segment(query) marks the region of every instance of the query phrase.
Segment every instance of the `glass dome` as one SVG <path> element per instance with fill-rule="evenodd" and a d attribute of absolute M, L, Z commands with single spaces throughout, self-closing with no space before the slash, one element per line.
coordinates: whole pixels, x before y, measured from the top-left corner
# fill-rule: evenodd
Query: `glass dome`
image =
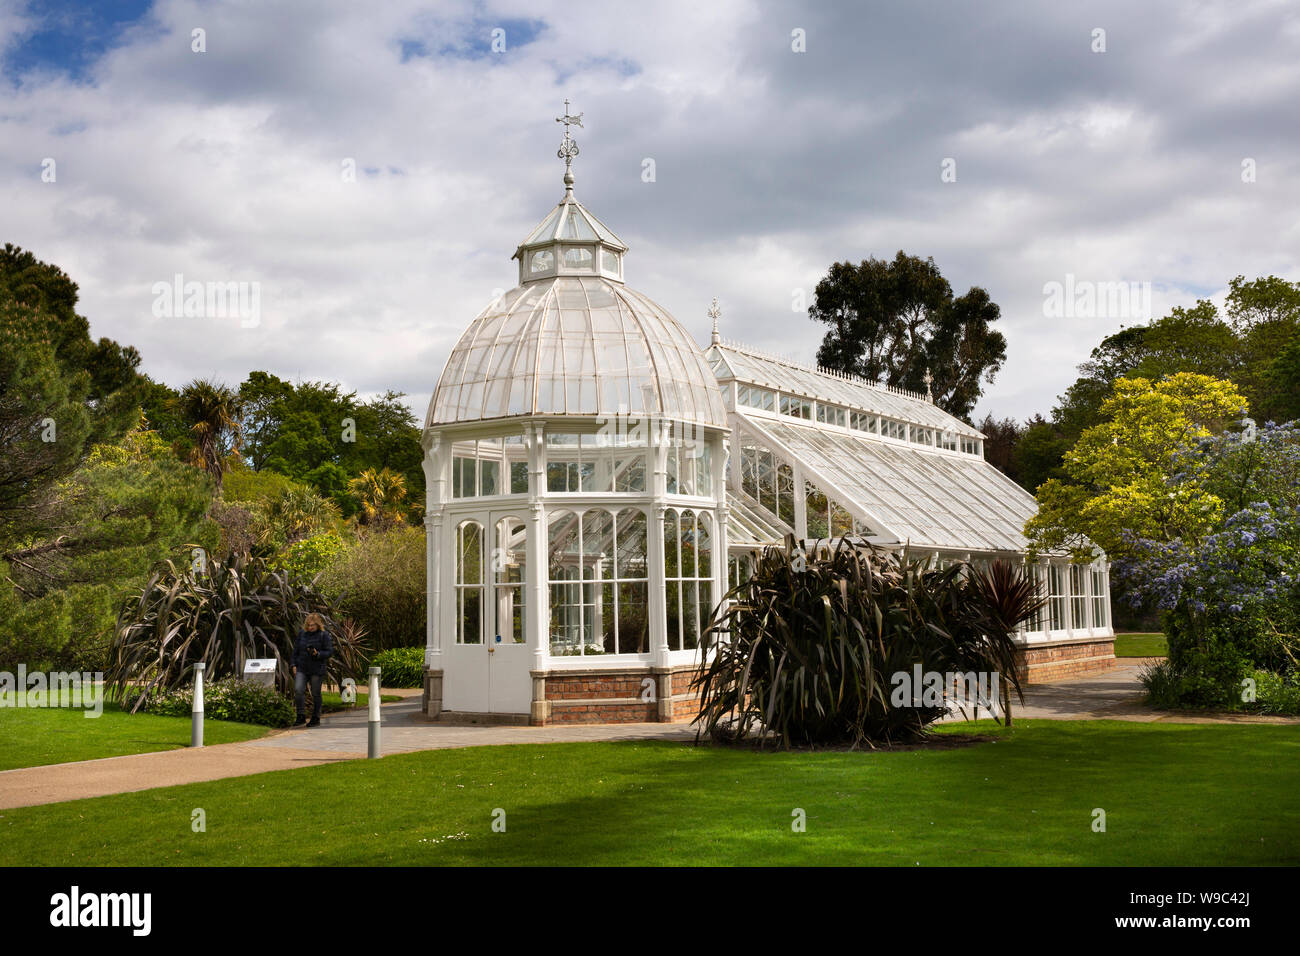
<path fill-rule="evenodd" d="M 427 425 L 538 415 L 611 416 L 620 414 L 651 415 L 725 429 L 727 417 L 718 385 L 700 350 L 686 331 L 664 308 L 618 281 L 602 275 L 556 275 L 523 283 L 494 302 L 470 325 L 452 351 L 431 403 Z"/>

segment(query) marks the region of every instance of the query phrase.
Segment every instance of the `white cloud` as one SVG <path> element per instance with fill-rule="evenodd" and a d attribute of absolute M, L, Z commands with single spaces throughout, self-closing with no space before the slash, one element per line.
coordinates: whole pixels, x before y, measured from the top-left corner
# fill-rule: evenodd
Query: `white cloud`
<path fill-rule="evenodd" d="M 1091 347 L 1120 322 L 1054 323 L 1042 318 L 1042 283 L 1069 273 L 1101 280 L 1151 280 L 1157 312 L 1222 287 L 1235 273 L 1300 275 L 1295 209 L 1300 206 L 1300 131 L 1274 105 L 1295 102 L 1300 85 L 1295 59 L 1281 55 L 1296 18 L 1268 4 L 1231 19 L 1214 7 L 1133 12 L 1118 2 L 1106 11 L 1111 53 L 1088 58 L 1085 28 L 1055 13 L 1020 18 L 959 9 L 936 21 L 921 8 L 787 7 L 753 3 L 589 4 L 580 16 L 561 3 L 175 3 L 162 2 L 95 65 L 84 84 L 51 73 L 27 78 L 0 106 L 0 236 L 66 269 L 78 283 L 92 331 L 139 347 L 146 371 L 173 384 L 211 374 L 236 384 L 252 369 L 340 382 L 365 394 L 405 389 L 421 414 L 452 343 L 497 288 L 515 284 L 514 246 L 561 195 L 557 117 L 567 96 L 584 116 L 577 193 L 630 244 L 628 282 L 670 309 L 703 341 L 711 296 L 724 302 L 724 333 L 810 360 L 821 331 L 791 311 L 791 290 L 812 287 L 831 261 L 908 253 L 933 257 L 958 291 L 982 284 L 1002 307 L 1011 356 L 980 409 L 1019 417 L 1049 409 Z M 179 273 L 198 281 L 259 281 L 263 322 L 253 330 L 231 320 L 154 318 L 150 287 Z M 543 20 L 531 43 L 512 41 L 504 55 L 468 56 L 495 23 Z M 0 50 L 25 28 L 17 5 L 0 0 Z M 939 183 L 939 160 L 958 157 L 959 183 Z M 1241 157 L 1258 157 L 1259 182 L 1240 183 Z M 791 27 L 808 27 L 808 53 L 790 52 Z M 40 182 L 41 158 L 58 160 L 58 182 Z M 206 29 L 208 53 L 190 52 L 192 28 Z M 656 158 L 658 182 L 641 183 L 641 161 Z M 402 59 L 402 41 L 419 42 L 430 55 Z M 1226 114 L 1222 91 L 1230 87 L 1246 106 Z M 340 164 L 355 158 L 359 181 L 343 183 Z"/>

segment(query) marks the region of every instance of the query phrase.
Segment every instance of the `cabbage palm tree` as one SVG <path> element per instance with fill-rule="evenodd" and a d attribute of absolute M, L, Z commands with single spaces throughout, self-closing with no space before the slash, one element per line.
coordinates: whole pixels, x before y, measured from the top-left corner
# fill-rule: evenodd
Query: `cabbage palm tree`
<path fill-rule="evenodd" d="M 195 380 L 184 387 L 175 403 L 177 410 L 194 435 L 195 445 L 193 463 L 205 469 L 215 480 L 219 492 L 222 487 L 225 454 L 238 451 L 242 431 L 240 423 L 243 403 L 237 391 L 209 380 Z"/>
<path fill-rule="evenodd" d="M 349 491 L 360 500 L 363 523 L 382 527 L 405 523 L 406 517 L 406 484 L 404 476 L 386 467 L 378 471 L 372 468 L 367 469 L 349 482 Z"/>
<path fill-rule="evenodd" d="M 266 505 L 256 532 L 259 541 L 283 547 L 334 527 L 339 521 L 341 516 L 337 505 L 332 501 L 319 495 L 312 488 L 294 483 Z"/>

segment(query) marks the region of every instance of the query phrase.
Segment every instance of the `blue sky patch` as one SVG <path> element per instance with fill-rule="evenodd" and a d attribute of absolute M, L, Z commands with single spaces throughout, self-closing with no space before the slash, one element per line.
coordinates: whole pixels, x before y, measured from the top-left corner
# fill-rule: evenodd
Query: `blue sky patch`
<path fill-rule="evenodd" d="M 46 0 L 33 0 L 23 11 L 27 18 L 35 21 L 34 27 L 6 50 L 3 56 L 3 76 L 18 85 L 25 75 L 34 71 L 63 73 L 79 84 L 88 82 L 94 64 L 119 41 L 125 30 L 146 18 L 153 0 L 72 0 L 68 2 L 50 2 Z"/>
<path fill-rule="evenodd" d="M 477 18 L 466 25 L 433 31 L 430 35 L 419 37 L 404 37 L 399 40 L 402 63 L 414 58 L 428 58 L 485 59 L 490 57 L 508 55 L 510 51 L 533 42 L 546 27 L 545 21 L 537 19 L 501 19 Z"/>
<path fill-rule="evenodd" d="M 642 70 L 639 64 L 626 58 L 618 58 L 603 56 L 593 56 L 584 58 L 577 62 L 570 62 L 562 65 L 554 63 L 557 84 L 562 84 L 575 74 L 582 72 L 611 71 L 624 78 L 640 74 Z"/>

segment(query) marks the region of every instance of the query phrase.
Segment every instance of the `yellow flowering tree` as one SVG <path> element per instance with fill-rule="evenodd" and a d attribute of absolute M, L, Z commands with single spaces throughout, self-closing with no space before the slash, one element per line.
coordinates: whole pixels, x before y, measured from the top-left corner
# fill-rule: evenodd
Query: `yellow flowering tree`
<path fill-rule="evenodd" d="M 1140 378 L 1119 378 L 1102 407 L 1103 422 L 1086 430 L 1062 461 L 1066 479 L 1050 479 L 1038 488 L 1039 511 L 1024 527 L 1033 551 L 1069 549 L 1085 560 L 1093 556 L 1092 542 L 1113 558 L 1125 554 L 1127 535 L 1162 541 L 1178 538 L 1194 542 L 1222 519 L 1223 502 L 1195 480 L 1172 483 L 1170 479 L 1188 468 L 1186 453 L 1203 439 L 1220 432 L 1245 414 L 1247 401 L 1232 382 L 1203 375 L 1180 372 L 1157 381 Z"/>

